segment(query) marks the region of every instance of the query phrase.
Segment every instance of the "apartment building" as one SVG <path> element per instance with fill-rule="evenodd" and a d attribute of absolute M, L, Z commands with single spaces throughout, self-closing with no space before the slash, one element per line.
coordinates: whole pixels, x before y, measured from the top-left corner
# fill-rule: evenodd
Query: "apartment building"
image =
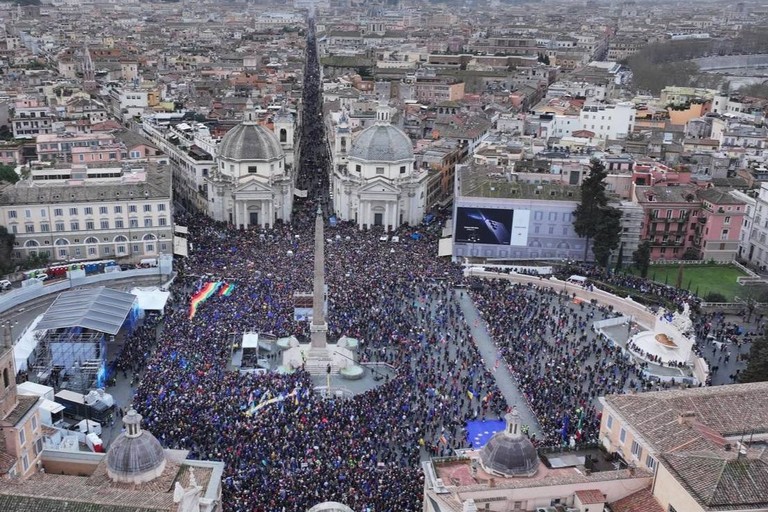
<path fill-rule="evenodd" d="M 768 268 L 768 183 L 763 182 L 761 185 L 758 196 L 754 199 L 755 203 L 753 208 L 752 215 L 751 229 L 748 232 L 747 248 L 742 257 L 762 270 Z"/>
<path fill-rule="evenodd" d="M 746 209 L 745 203 L 729 194 L 727 190 L 718 188 L 699 189 L 693 186 L 682 185 L 678 186 L 638 186 L 635 190 L 635 199 L 645 212 L 641 239 L 651 242 L 651 259 L 675 260 L 695 254 L 699 259 L 721 261 L 732 261 L 738 253 L 740 234 Z"/>
<path fill-rule="evenodd" d="M 15 103 L 14 112 L 11 122 L 14 138 L 19 139 L 32 139 L 41 134 L 47 134 L 52 132 L 53 116 L 50 108 L 46 105 L 42 99 L 31 96 L 25 96 L 17 99 Z"/>
<path fill-rule="evenodd" d="M 633 104 L 626 102 L 613 105 L 586 105 L 581 111 L 579 116 L 581 124 L 581 129 L 593 132 L 597 138 L 610 140 L 623 139 L 633 132 L 636 115 L 636 111 Z"/>
<path fill-rule="evenodd" d="M 15 363 L 13 345 L 9 335 L 0 340 L 0 478 L 24 478 L 38 471 L 38 465 L 42 451 L 42 425 L 38 408 L 39 404 L 39 397 L 19 396 L 17 392 Z"/>
<path fill-rule="evenodd" d="M 52 260 L 118 258 L 134 262 L 163 253 L 170 253 L 172 249 L 172 218 L 171 173 L 167 166 L 138 162 L 134 167 L 123 167 L 112 164 L 57 166 L 41 166 L 31 170 L 31 178 L 12 185 L 7 184 L 0 189 L 0 223 L 16 236 L 12 257 L 18 261 L 34 254 L 46 255 Z"/>
<path fill-rule="evenodd" d="M 206 181 L 216 168 L 215 153 L 218 142 L 211 135 L 207 127 L 194 123 L 179 123 L 175 125 L 164 124 L 158 117 L 145 118 L 142 124 L 142 133 L 169 158 L 173 177 L 173 185 L 175 194 L 181 201 L 199 211 L 208 211 L 208 193 Z"/>
<path fill-rule="evenodd" d="M 40 161 L 73 163 L 94 162 L 119 162 L 121 158 L 122 148 L 111 134 L 103 133 L 77 134 L 67 132 L 63 133 L 42 134 L 37 136 L 36 141 L 37 156 Z"/>

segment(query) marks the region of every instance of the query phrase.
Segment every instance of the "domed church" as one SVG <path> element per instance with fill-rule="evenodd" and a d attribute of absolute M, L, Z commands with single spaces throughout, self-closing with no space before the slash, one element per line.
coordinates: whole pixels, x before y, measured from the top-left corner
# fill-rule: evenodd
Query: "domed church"
<path fill-rule="evenodd" d="M 293 134 L 293 123 L 284 116 L 275 120 L 276 129 L 280 129 L 280 137 L 258 122 L 253 104 L 250 98 L 247 103 L 243 121 L 225 134 L 217 148 L 217 165 L 208 181 L 208 203 L 210 216 L 219 221 L 228 222 L 242 228 L 272 226 L 278 220 L 290 220 L 293 198 L 293 182 L 290 164 L 286 162 L 285 148 L 292 148 Z"/>
<path fill-rule="evenodd" d="M 415 169 L 412 142 L 406 134 L 390 122 L 391 108 L 382 102 L 377 109 L 375 124 L 364 129 L 349 143 L 350 134 L 345 113 L 341 118 L 335 130 L 334 151 L 335 161 L 347 163 L 335 167 L 333 174 L 333 186 L 334 206 L 337 216 L 342 220 L 352 220 L 362 229 L 381 225 L 387 230 L 394 229 L 404 223 L 414 225 L 421 222 L 425 213 L 427 170 Z"/>
<path fill-rule="evenodd" d="M 523 433 L 518 411 L 514 409 L 505 416 L 506 428 L 502 431 L 495 433 L 481 450 L 479 456 L 480 464 L 486 473 L 503 477 L 530 477 L 536 474 L 540 461 L 536 450 L 531 441 Z"/>

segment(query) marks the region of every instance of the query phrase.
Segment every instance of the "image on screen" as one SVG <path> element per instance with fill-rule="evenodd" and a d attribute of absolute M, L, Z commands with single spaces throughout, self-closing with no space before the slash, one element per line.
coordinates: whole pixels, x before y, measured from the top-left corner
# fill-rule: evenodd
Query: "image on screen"
<path fill-rule="evenodd" d="M 503 245 L 510 245 L 513 216 L 513 210 L 485 208 L 457 207 L 455 242 Z"/>

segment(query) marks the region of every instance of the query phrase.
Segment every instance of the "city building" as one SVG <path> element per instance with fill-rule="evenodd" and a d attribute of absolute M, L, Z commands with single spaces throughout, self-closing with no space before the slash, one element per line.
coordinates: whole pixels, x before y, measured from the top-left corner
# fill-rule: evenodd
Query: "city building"
<path fill-rule="evenodd" d="M 149 163 L 138 163 L 130 167 L 107 165 L 40 166 L 30 169 L 31 178 L 12 184 L 3 184 L 0 190 L 0 223 L 16 236 L 12 257 L 20 261 L 32 255 L 47 255 L 50 260 L 121 258 L 133 262 L 173 251 L 171 173 L 167 166 Z"/>
<path fill-rule="evenodd" d="M 620 103 L 613 105 L 585 105 L 582 109 L 579 115 L 582 130 L 588 130 L 594 133 L 597 138 L 613 140 L 624 139 L 633 132 L 636 113 L 634 106 L 630 103 Z"/>
<path fill-rule="evenodd" d="M 727 262 L 735 259 L 738 252 L 740 234 L 746 210 L 746 204 L 729 194 L 727 190 L 716 188 L 701 189 L 690 185 L 674 186 L 636 186 L 635 191 L 635 200 L 643 209 L 644 214 L 643 229 L 641 239 L 651 242 L 651 260 L 701 259 Z"/>
<path fill-rule="evenodd" d="M 579 203 L 581 192 L 578 186 L 559 183 L 530 183 L 513 179 L 510 174 L 497 167 L 472 163 L 458 166 L 454 199 L 453 230 L 453 258 L 469 258 L 476 262 L 491 259 L 525 260 L 546 259 L 584 259 L 586 240 L 575 233 L 573 226 L 573 213 Z M 594 256 L 588 252 L 588 260 Z"/>
<path fill-rule="evenodd" d="M 53 118 L 51 110 L 42 100 L 34 96 L 18 97 L 15 103 L 13 118 L 11 119 L 13 135 L 15 139 L 34 139 L 37 135 L 52 133 Z"/>
<path fill-rule="evenodd" d="M 280 138 L 267 128 L 258 123 L 252 101 L 248 99 L 244 120 L 225 134 L 217 149 L 217 165 L 207 181 L 209 203 L 208 214 L 216 220 L 230 223 L 245 228 L 252 226 L 273 226 L 277 220 L 289 221 L 291 217 L 294 191 L 293 175 L 286 163 L 286 156 L 281 141 L 285 144 L 292 140 L 293 133 L 288 134 L 287 127 L 280 128 Z"/>
<path fill-rule="evenodd" d="M 652 493 L 661 509 L 666 511 L 705 512 L 721 510 L 764 511 L 768 508 L 768 466 L 766 436 L 768 432 L 768 382 L 762 382 L 633 394 L 609 395 L 600 399 L 603 406 L 600 435 L 602 445 L 626 463 L 655 473 Z"/>
<path fill-rule="evenodd" d="M 424 510 L 428 512 L 469 511 L 521 511 L 554 510 L 553 506 L 558 505 L 569 511 L 603 511 L 604 506 L 645 490 L 652 484 L 652 474 L 650 470 L 622 465 L 615 467 L 600 460 L 587 453 L 568 452 L 568 463 L 556 453 L 543 460 L 526 435 L 522 433 L 520 419 L 515 409 L 506 416 L 506 429 L 495 433 L 480 450 L 462 450 L 455 456 L 434 458 L 421 464 L 424 474 Z M 657 512 L 652 508 L 644 512 Z"/>
<path fill-rule="evenodd" d="M 753 220 L 751 224 L 751 228 L 748 234 L 748 247 L 746 253 L 742 257 L 763 271 L 768 267 L 768 183 L 761 183 L 759 193 L 754 200 L 755 202 L 752 214 Z"/>
<path fill-rule="evenodd" d="M 38 397 L 19 395 L 17 389 L 14 350 L 10 331 L 7 327 L 3 329 L 0 350 L 0 441 L 0 480 L 15 478 L 24 478 L 38 471 L 43 442 Z"/>
<path fill-rule="evenodd" d="M 188 450 L 164 449 L 154 436 L 141 428 L 142 416 L 132 409 L 122 419 L 125 429 L 111 444 L 106 454 L 56 449 L 47 447 L 38 454 L 30 472 L 22 478 L 0 480 L 0 509 L 9 511 L 30 510 L 40 511 L 60 510 L 65 503 L 68 510 L 143 510 L 155 512 L 220 512 L 223 507 L 221 493 L 224 462 L 188 459 Z M 24 397 L 36 402 L 38 397 Z"/>
<path fill-rule="evenodd" d="M 421 222 L 426 211 L 428 170 L 415 168 L 412 143 L 408 136 L 390 122 L 391 108 L 382 103 L 377 110 L 375 124 L 364 129 L 352 140 L 347 156 L 346 168 L 337 166 L 334 170 L 332 187 L 335 213 L 340 219 L 353 221 L 362 229 L 383 225 L 389 231 L 404 223 L 415 225 Z M 339 132 L 335 146 L 341 153 L 333 160 L 341 163 L 343 156 L 342 150 L 349 143 L 345 132 Z"/>

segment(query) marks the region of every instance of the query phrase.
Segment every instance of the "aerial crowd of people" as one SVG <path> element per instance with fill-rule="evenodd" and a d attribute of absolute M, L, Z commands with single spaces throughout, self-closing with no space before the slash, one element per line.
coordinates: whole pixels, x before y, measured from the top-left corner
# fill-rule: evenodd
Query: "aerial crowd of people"
<path fill-rule="evenodd" d="M 326 275 L 329 291 L 329 342 L 344 335 L 360 339 L 359 361 L 385 363 L 393 372 L 374 389 L 347 400 L 327 400 L 314 391 L 310 376 L 302 369 L 288 376 L 274 372 L 260 376 L 227 370 L 232 342 L 245 331 L 267 332 L 279 336 L 308 336 L 308 323 L 294 320 L 292 292 L 312 290 L 313 214 L 297 215 L 293 225 L 242 231 L 194 217 L 184 219 L 193 234 L 194 253 L 181 263 L 156 348 L 146 336 L 138 337 L 146 368 L 133 368 L 141 377 L 133 404 L 145 419 L 145 425 L 165 446 L 190 449 L 194 457 L 225 461 L 224 498 L 228 510 L 305 510 L 325 500 L 341 501 L 356 510 L 420 510 L 423 481 L 418 462 L 428 455 L 447 455 L 466 445 L 465 420 L 497 417 L 506 411 L 505 401 L 478 355 L 455 295 L 454 285 L 462 279 L 458 267 L 436 257 L 438 226 L 400 229 L 400 242 L 380 241 L 380 233 L 363 232 L 346 223 L 326 228 Z M 228 296 L 214 295 L 189 319 L 189 298 L 205 281 L 236 282 L 235 292 Z M 266 397 L 284 398 L 249 415 L 249 411 Z"/>
<path fill-rule="evenodd" d="M 145 425 L 166 447 L 189 449 L 193 457 L 225 461 L 224 500 L 229 511 L 305 510 L 322 501 L 340 501 L 359 511 L 420 510 L 423 481 L 419 461 L 470 446 L 466 432 L 466 421 L 501 417 L 510 408 L 495 382 L 493 366 L 482 360 L 460 305 L 466 293 L 474 301 L 497 348 L 497 362 L 510 370 L 538 423 L 536 445 L 553 447 L 596 440 L 600 418 L 597 396 L 656 387 L 617 347 L 591 329 L 592 322 L 615 314 L 601 305 L 572 301 L 572 297 L 541 284 L 518 285 L 504 280 L 487 280 L 482 287 L 471 287 L 458 266 L 436 256 L 441 218 L 430 225 L 399 228 L 397 243 L 343 222 L 325 228 L 329 343 L 345 336 L 360 339 L 359 362 L 384 364 L 391 370 L 376 388 L 348 399 L 327 399 L 316 392 L 308 372 L 253 374 L 228 370 L 232 348 L 243 333 L 251 331 L 308 339 L 309 324 L 294 318 L 293 293 L 312 291 L 315 205 L 308 201 L 289 224 L 242 230 L 197 216 L 181 214 L 179 222 L 189 227 L 193 253 L 177 262 L 178 273 L 159 328 L 153 323 L 136 331 L 116 369 L 128 373 L 139 384 L 132 405 L 145 417 Z M 233 294 L 211 296 L 190 319 L 189 298 L 209 281 L 237 284 Z M 684 302 L 686 295 L 666 295 L 669 300 Z M 273 404 L 253 410 L 256 404 L 276 398 Z M 648 288 L 647 282 L 633 281 L 624 284 Z M 726 327 L 711 319 L 718 330 Z"/>

